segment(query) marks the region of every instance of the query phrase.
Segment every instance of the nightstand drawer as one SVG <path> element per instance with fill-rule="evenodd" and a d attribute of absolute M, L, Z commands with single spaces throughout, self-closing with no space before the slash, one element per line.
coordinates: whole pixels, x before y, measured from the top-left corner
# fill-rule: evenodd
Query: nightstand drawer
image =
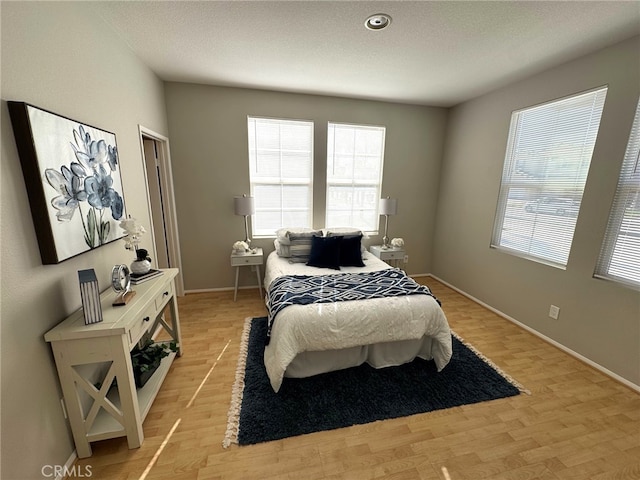
<path fill-rule="evenodd" d="M 380 255 L 380 258 L 384 260 L 402 260 L 404 256 L 404 251 L 382 251 Z"/>
<path fill-rule="evenodd" d="M 248 254 L 246 255 L 239 255 L 231 257 L 231 266 L 257 265 L 262 265 L 263 261 L 262 255 L 254 254 Z"/>
<path fill-rule="evenodd" d="M 143 335 L 153 324 L 155 320 L 156 311 L 155 305 L 151 305 L 139 316 L 132 327 L 129 331 L 129 341 L 130 347 L 134 346 L 140 339 Z"/>
<path fill-rule="evenodd" d="M 370 251 L 373 255 L 384 261 L 396 261 L 394 262 L 402 261 L 403 263 L 406 252 L 403 248 L 394 247 L 384 248 L 381 246 L 371 246 Z"/>

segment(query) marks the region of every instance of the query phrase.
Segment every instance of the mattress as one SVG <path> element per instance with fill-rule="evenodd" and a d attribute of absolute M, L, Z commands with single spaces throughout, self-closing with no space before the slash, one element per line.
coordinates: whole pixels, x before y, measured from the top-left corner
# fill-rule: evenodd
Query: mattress
<path fill-rule="evenodd" d="M 357 365 L 366 362 L 376 368 L 402 364 L 418 357 L 434 361 L 439 372 L 451 359 L 451 334 L 445 314 L 436 300 L 429 295 L 410 295 L 384 298 L 289 306 L 279 313 L 271 331 L 271 337 L 264 354 L 265 366 L 274 392 L 279 390 L 284 377 L 304 377 Z M 334 275 L 342 273 L 370 272 L 393 268 L 366 251 L 363 255 L 364 267 L 342 267 L 340 271 L 313 267 L 300 263 L 292 263 L 272 252 L 267 259 L 265 278 L 265 287 L 268 292 L 272 282 L 281 275 Z"/>

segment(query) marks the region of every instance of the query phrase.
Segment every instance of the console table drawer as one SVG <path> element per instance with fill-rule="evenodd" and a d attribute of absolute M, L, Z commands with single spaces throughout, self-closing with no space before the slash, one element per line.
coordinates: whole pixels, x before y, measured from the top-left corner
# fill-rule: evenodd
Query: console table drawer
<path fill-rule="evenodd" d="M 155 306 L 157 311 L 160 312 L 164 307 L 170 298 L 172 298 L 174 293 L 173 289 L 174 285 L 174 282 L 168 282 L 163 288 L 161 293 L 156 296 L 155 301 Z"/>
<path fill-rule="evenodd" d="M 129 331 L 129 341 L 130 347 L 133 347 L 140 339 L 147 330 L 153 325 L 157 312 L 155 305 L 150 305 L 144 312 L 136 321 Z"/>

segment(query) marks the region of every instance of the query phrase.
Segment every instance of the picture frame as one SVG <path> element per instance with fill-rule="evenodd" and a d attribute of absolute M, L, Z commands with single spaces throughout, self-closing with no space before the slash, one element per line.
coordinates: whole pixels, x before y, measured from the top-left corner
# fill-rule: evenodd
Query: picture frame
<path fill-rule="evenodd" d="M 24 178 L 41 257 L 43 264 L 56 264 L 119 239 L 125 235 L 118 223 L 126 217 L 121 173 L 115 134 L 23 102 L 7 101 L 8 107 Z"/>

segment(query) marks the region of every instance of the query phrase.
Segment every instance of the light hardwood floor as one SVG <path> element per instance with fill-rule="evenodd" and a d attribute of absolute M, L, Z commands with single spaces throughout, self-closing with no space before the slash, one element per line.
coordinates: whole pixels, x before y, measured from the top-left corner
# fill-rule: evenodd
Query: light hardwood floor
<path fill-rule="evenodd" d="M 442 301 L 450 327 L 533 393 L 514 397 L 408 417 L 313 434 L 251 446 L 222 448 L 243 320 L 251 316 L 262 316 L 267 313 L 256 289 L 240 290 L 236 304 L 232 292 L 190 294 L 179 299 L 184 355 L 174 363 L 144 424 L 145 441 L 140 449 L 128 450 L 125 438 L 93 443 L 94 456 L 76 462 L 81 466 L 91 465 L 92 478 L 103 480 L 120 479 L 372 479 L 449 479 L 453 480 L 504 479 L 573 479 L 577 480 L 640 479 L 640 395 L 427 276 L 417 280 L 428 285 Z"/>

